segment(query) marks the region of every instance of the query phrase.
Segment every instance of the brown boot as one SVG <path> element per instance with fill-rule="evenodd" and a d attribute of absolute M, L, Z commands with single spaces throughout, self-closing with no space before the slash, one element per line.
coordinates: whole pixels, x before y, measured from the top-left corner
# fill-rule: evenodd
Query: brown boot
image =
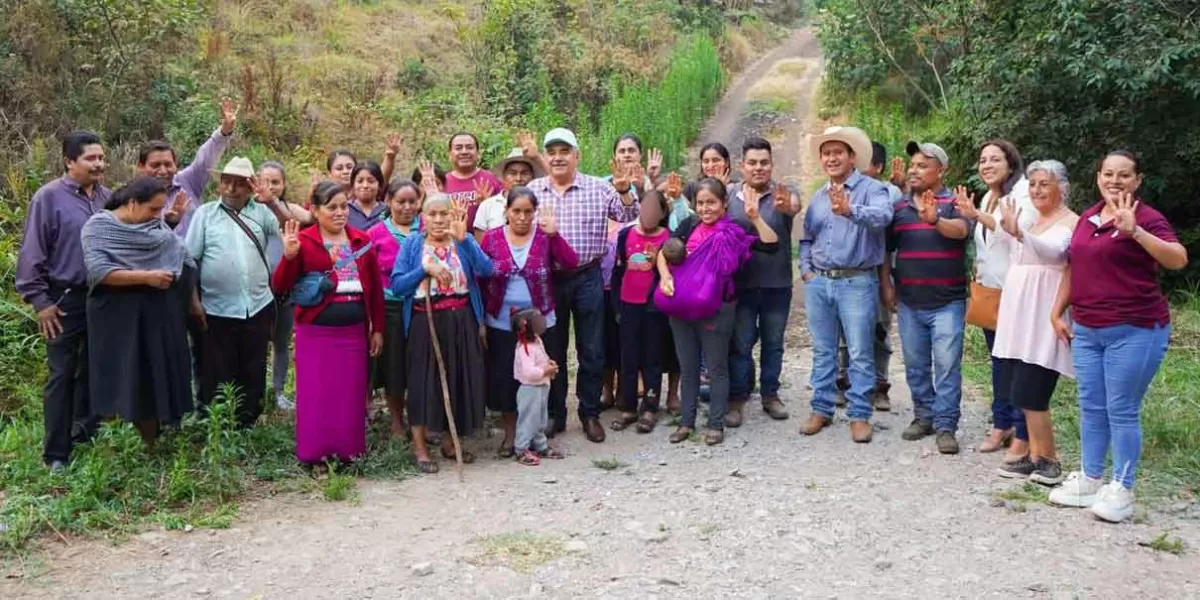
<path fill-rule="evenodd" d="M 737 428 L 742 425 L 744 417 L 743 413 L 745 401 L 741 400 L 738 401 L 731 401 L 726 415 L 724 421 L 726 427 Z"/>
<path fill-rule="evenodd" d="M 857 443 L 868 443 L 872 440 L 873 432 L 873 427 L 869 422 L 863 421 L 854 421 L 850 423 L 850 431 L 853 441 Z"/>
<path fill-rule="evenodd" d="M 830 419 L 814 412 L 800 428 L 800 433 L 807 436 L 815 435 L 832 423 Z"/>
<path fill-rule="evenodd" d="M 886 382 L 877 382 L 873 394 L 873 403 L 875 411 L 888 412 L 891 410 L 891 403 L 889 395 L 890 388 L 890 384 Z"/>
<path fill-rule="evenodd" d="M 584 422 L 583 427 L 586 438 L 593 443 L 601 443 L 605 441 L 606 435 L 604 427 L 601 424 L 599 419 L 595 418 L 590 418 Z"/>
<path fill-rule="evenodd" d="M 772 419 L 779 420 L 788 420 L 789 414 L 781 400 L 776 396 L 771 396 L 762 398 L 762 405 L 763 409 Z"/>

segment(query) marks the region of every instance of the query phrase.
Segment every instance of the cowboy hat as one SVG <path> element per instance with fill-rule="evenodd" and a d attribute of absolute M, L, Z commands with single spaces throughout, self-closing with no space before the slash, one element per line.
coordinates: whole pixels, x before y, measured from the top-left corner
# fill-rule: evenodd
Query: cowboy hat
<path fill-rule="evenodd" d="M 234 157 L 227 162 L 222 170 L 218 171 L 214 169 L 212 172 L 224 175 L 238 177 L 248 179 L 253 179 L 255 175 L 254 167 L 250 159 L 243 157 Z"/>
<path fill-rule="evenodd" d="M 536 161 L 532 160 L 525 156 L 522 148 L 514 148 L 507 157 L 492 167 L 492 173 L 498 178 L 503 179 L 503 175 L 504 171 L 508 165 L 514 162 L 523 162 L 529 165 L 533 173 L 535 179 L 545 176 Z"/>
<path fill-rule="evenodd" d="M 844 143 L 854 153 L 855 167 L 860 172 L 866 171 L 870 166 L 873 150 L 870 138 L 860 128 L 845 126 L 834 126 L 826 129 L 822 135 L 810 135 L 810 142 L 812 150 L 815 156 L 820 156 L 820 149 L 825 143 L 833 141 Z"/>

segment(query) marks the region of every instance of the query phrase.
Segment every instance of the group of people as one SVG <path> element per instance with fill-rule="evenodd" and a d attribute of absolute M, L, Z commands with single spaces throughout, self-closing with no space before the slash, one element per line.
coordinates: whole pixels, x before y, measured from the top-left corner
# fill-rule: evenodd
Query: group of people
<path fill-rule="evenodd" d="M 790 416 L 778 390 L 794 280 L 802 279 L 813 350 L 811 411 L 799 432 L 813 436 L 832 426 L 837 405 L 844 405 L 853 441 L 871 442 L 873 412 L 890 410 L 888 371 L 892 314 L 898 314 L 906 377 L 916 411 L 903 439 L 934 437 L 940 453 L 957 454 L 965 325 L 982 326 L 993 357 L 993 427 L 980 451 L 1007 449 L 999 473 L 1057 486 L 1050 499 L 1117 521 L 1129 516 L 1140 445 L 1139 406 L 1169 342 L 1170 313 L 1156 279 L 1158 268 L 1183 269 L 1188 257 L 1163 216 L 1139 199 L 1140 165 L 1128 151 L 1107 154 L 1096 171 L 1101 200 L 1079 216 L 1066 207 L 1069 185 L 1065 166 L 1051 159 L 1025 164 L 1014 145 L 999 139 L 981 146 L 977 172 L 989 189 L 982 199 L 944 182 L 950 158 L 937 144 L 911 142 L 885 181 L 886 149 L 855 127 L 832 127 L 810 141 L 828 181 L 804 204 L 798 192 L 776 179 L 769 141 L 747 138 L 737 164 L 720 142 L 703 146 L 695 180 L 662 171 L 662 155 L 628 133 L 614 143 L 611 174 L 603 178 L 579 173 L 579 143 L 571 130 L 553 129 L 538 144 L 528 132 L 492 171 L 482 169 L 479 140 L 465 131 L 448 139 L 449 170 L 424 161 L 406 178 L 392 178 L 401 138 L 388 135 L 381 164 L 335 150 L 301 202 L 289 201 L 284 165 L 235 157 L 216 169 L 236 126 L 236 107 L 224 100 L 221 124 L 184 170 L 167 142 L 149 142 L 139 155 L 136 179 L 113 193 L 104 187 L 105 147 L 94 133 L 74 132 L 63 140 L 64 175 L 41 188 L 30 202 L 16 289 L 34 308 L 48 345 L 50 376 L 45 389 L 45 461 L 57 470 L 102 418 L 131 420 L 151 445 L 160 429 L 193 410 L 193 376 L 200 408 L 233 390 L 239 425 L 251 428 L 263 411 L 270 351 L 276 405 L 296 411 L 297 458 L 304 463 L 353 459 L 364 454 L 366 410 L 377 388 L 386 394 L 394 436 L 410 435 L 417 464 L 427 474 L 439 470 L 429 443 L 446 459 L 455 456 L 450 431 L 465 437 L 483 424 L 487 409 L 499 413 L 504 435 L 497 455 L 528 465 L 563 456 L 550 440 L 567 426 L 568 344 L 575 339 L 577 413 L 588 441 L 604 442 L 603 410 L 618 409 L 608 429 L 652 432 L 663 410 L 681 415 L 669 442 L 681 443 L 694 433 L 703 382 L 709 387 L 705 444 L 721 444 L 726 427 L 739 427 L 756 384 L 764 413 L 778 420 Z M 1083 472 L 1064 476 L 1055 449 L 1049 402 L 1060 376 L 1079 378 Z M 793 265 L 792 228 L 804 207 L 798 270 Z M 284 393 L 295 338 L 296 402 Z M 215 200 L 202 202 L 212 173 L 218 174 Z M 1114 461 L 1111 483 L 1103 480 L 1110 445 Z M 973 278 L 968 267 L 968 244 L 975 244 Z"/>

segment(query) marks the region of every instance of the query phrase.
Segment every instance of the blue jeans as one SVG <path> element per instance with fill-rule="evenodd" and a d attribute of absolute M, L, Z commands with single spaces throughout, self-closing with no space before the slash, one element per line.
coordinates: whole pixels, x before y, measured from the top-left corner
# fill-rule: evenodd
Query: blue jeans
<path fill-rule="evenodd" d="M 806 311 L 813 343 L 813 366 L 810 382 L 813 388 L 812 409 L 814 413 L 830 418 L 834 417 L 839 337 L 844 333 L 849 359 L 848 373 L 851 387 L 845 392 L 848 403 L 847 416 L 852 421 L 866 421 L 872 416 L 873 406 L 868 396 L 875 386 L 875 336 L 877 320 L 879 286 L 877 274 L 873 272 L 862 276 L 834 279 L 816 276 L 804 285 Z"/>
<path fill-rule="evenodd" d="M 780 386 L 780 376 L 782 368 L 783 344 L 792 298 L 792 288 L 761 288 L 746 290 L 738 290 L 738 296 L 732 350 L 729 360 L 731 401 L 745 401 L 754 388 L 755 370 L 752 353 L 755 345 L 761 337 L 761 377 L 759 391 L 763 398 L 777 397 Z"/>
<path fill-rule="evenodd" d="M 905 365 L 906 380 L 913 400 L 916 419 L 931 421 L 936 432 L 956 432 L 961 412 L 962 379 L 961 375 L 965 322 L 965 301 L 959 300 L 934 309 L 918 309 L 899 302 L 899 327 Z"/>
<path fill-rule="evenodd" d="M 991 355 L 995 339 L 995 331 L 983 329 L 992 367 L 992 385 L 993 399 L 992 403 L 993 425 L 994 429 L 1003 430 L 1014 429 L 1014 436 L 1017 440 L 1028 441 L 1028 432 L 1023 411 L 1012 404 L 1009 397 L 1012 386 L 1012 373 L 1008 362 Z"/>
<path fill-rule="evenodd" d="M 1171 327 L 1167 325 L 1150 329 L 1124 325 L 1094 329 L 1075 323 L 1072 348 L 1081 412 L 1081 450 L 1084 474 L 1098 480 L 1105 472 L 1105 459 L 1111 443 L 1113 479 L 1128 489 L 1134 486 L 1142 442 L 1140 411 L 1142 400 L 1167 351 Z"/>
<path fill-rule="evenodd" d="M 600 417 L 604 359 L 604 294 L 602 277 L 599 267 L 592 267 L 566 277 L 555 277 L 553 282 L 556 305 L 556 327 L 560 331 L 547 349 L 549 356 L 562 367 L 552 382 L 549 403 L 549 417 L 558 420 L 566 420 L 566 397 L 569 384 L 566 366 L 571 322 L 574 326 L 574 337 L 579 366 L 576 377 L 576 395 L 579 402 L 578 413 L 581 420 Z"/>

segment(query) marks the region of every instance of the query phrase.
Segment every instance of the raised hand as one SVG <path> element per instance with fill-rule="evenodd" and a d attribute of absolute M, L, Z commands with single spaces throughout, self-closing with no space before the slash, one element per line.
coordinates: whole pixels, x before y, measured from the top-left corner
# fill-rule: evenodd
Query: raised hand
<path fill-rule="evenodd" d="M 539 211 L 539 226 L 545 234 L 552 237 L 558 234 L 557 225 L 554 213 L 553 207 L 549 205 L 544 205 Z"/>
<path fill-rule="evenodd" d="M 160 290 L 169 288 L 173 282 L 175 277 L 173 273 L 163 270 L 153 270 L 144 272 L 144 284 Z"/>
<path fill-rule="evenodd" d="M 474 188 L 474 199 L 476 203 L 481 203 L 493 195 L 493 191 L 491 188 L 491 184 L 486 179 L 480 178 L 475 181 Z"/>
<path fill-rule="evenodd" d="M 517 132 L 517 144 L 522 150 L 524 156 L 529 159 L 537 159 L 539 156 L 539 150 L 533 136 L 532 132 L 526 130 L 522 130 Z"/>
<path fill-rule="evenodd" d="M 724 186 L 728 187 L 730 185 L 731 173 L 730 169 L 727 165 L 723 171 L 717 174 L 714 178 L 721 182 Z"/>
<path fill-rule="evenodd" d="M 640 163 L 634 163 L 626 168 L 626 173 L 629 180 L 632 185 L 640 189 L 645 186 L 645 170 Z"/>
<path fill-rule="evenodd" d="M 793 197 L 790 188 L 781 182 L 778 182 L 773 192 L 773 198 L 774 210 L 780 214 L 789 215 L 794 215 L 797 211 L 794 210 L 793 203 Z"/>
<path fill-rule="evenodd" d="M 177 223 L 180 219 L 188 210 L 188 198 L 187 193 L 181 189 L 176 192 L 173 198 L 170 206 L 165 213 L 165 219 L 170 222 Z"/>
<path fill-rule="evenodd" d="M 646 171 L 652 182 L 656 182 L 661 174 L 663 161 L 661 150 L 654 148 L 649 151 Z"/>
<path fill-rule="evenodd" d="M 936 224 L 939 217 L 938 213 L 936 196 L 933 190 L 927 190 L 917 197 L 919 219 L 929 224 Z"/>
<path fill-rule="evenodd" d="M 258 203 L 268 204 L 272 203 L 275 199 L 271 193 L 268 186 L 261 181 L 258 177 L 255 177 L 250 180 L 250 184 L 254 194 L 254 198 Z"/>
<path fill-rule="evenodd" d="M 385 140 L 385 155 L 393 157 L 399 153 L 403 146 L 403 138 L 400 134 L 392 132 L 386 135 Z"/>
<path fill-rule="evenodd" d="M 231 98 L 226 97 L 221 99 L 220 103 L 221 119 L 220 129 L 223 135 L 231 135 L 234 131 L 236 125 L 238 110 Z"/>
<path fill-rule="evenodd" d="M 419 162 L 419 171 L 421 174 L 421 186 L 427 195 L 440 192 L 439 186 L 436 175 L 436 171 L 432 162 L 427 160 Z"/>
<path fill-rule="evenodd" d="M 955 206 L 959 213 L 965 218 L 972 220 L 978 220 L 979 214 L 976 205 L 976 198 L 973 194 L 969 194 L 965 186 L 959 186 L 955 188 Z"/>
<path fill-rule="evenodd" d="M 318 186 L 323 180 L 325 176 L 318 170 L 314 168 L 310 168 L 310 188 L 309 195 L 310 199 Z"/>
<path fill-rule="evenodd" d="M 1112 214 L 1114 227 L 1120 232 L 1127 235 L 1133 235 L 1137 228 L 1136 216 L 1135 212 L 1138 206 L 1139 202 L 1134 199 L 1132 194 L 1126 192 L 1120 194 L 1118 199 L 1114 201 L 1105 200 Z"/>
<path fill-rule="evenodd" d="M 844 217 L 850 217 L 852 213 L 852 207 L 843 184 L 838 184 L 830 183 L 829 193 L 832 212 L 836 215 Z"/>
<path fill-rule="evenodd" d="M 902 158 L 897 156 L 892 158 L 891 165 L 890 182 L 903 190 L 904 187 L 906 172 L 905 162 Z"/>
<path fill-rule="evenodd" d="M 681 177 L 676 172 L 671 172 L 667 178 L 665 192 L 668 199 L 675 199 L 682 196 L 684 184 Z"/>
<path fill-rule="evenodd" d="M 749 220 L 753 221 L 758 219 L 760 215 L 759 208 L 759 202 L 761 195 L 758 191 L 748 185 L 744 184 L 741 187 L 741 193 L 743 200 L 746 215 Z"/>
<path fill-rule="evenodd" d="M 463 201 L 456 201 L 452 203 L 450 211 L 450 232 L 452 236 L 456 241 L 461 242 L 465 240 L 468 231 L 467 220 L 468 211 Z"/>
<path fill-rule="evenodd" d="M 1019 229 L 1019 222 L 1021 215 L 1023 209 L 1018 207 L 1015 199 L 1007 198 L 1000 203 L 1001 213 L 1000 227 L 1011 236 L 1019 240 L 1022 238 L 1022 233 Z"/>
<path fill-rule="evenodd" d="M 300 243 L 298 238 L 299 226 L 298 222 L 294 220 L 290 220 L 285 223 L 282 237 L 285 258 L 290 260 L 296 257 L 300 249 Z"/>
<path fill-rule="evenodd" d="M 631 183 L 628 170 L 622 167 L 620 163 L 614 158 L 611 162 L 612 185 L 618 193 L 623 194 L 629 191 Z"/>

